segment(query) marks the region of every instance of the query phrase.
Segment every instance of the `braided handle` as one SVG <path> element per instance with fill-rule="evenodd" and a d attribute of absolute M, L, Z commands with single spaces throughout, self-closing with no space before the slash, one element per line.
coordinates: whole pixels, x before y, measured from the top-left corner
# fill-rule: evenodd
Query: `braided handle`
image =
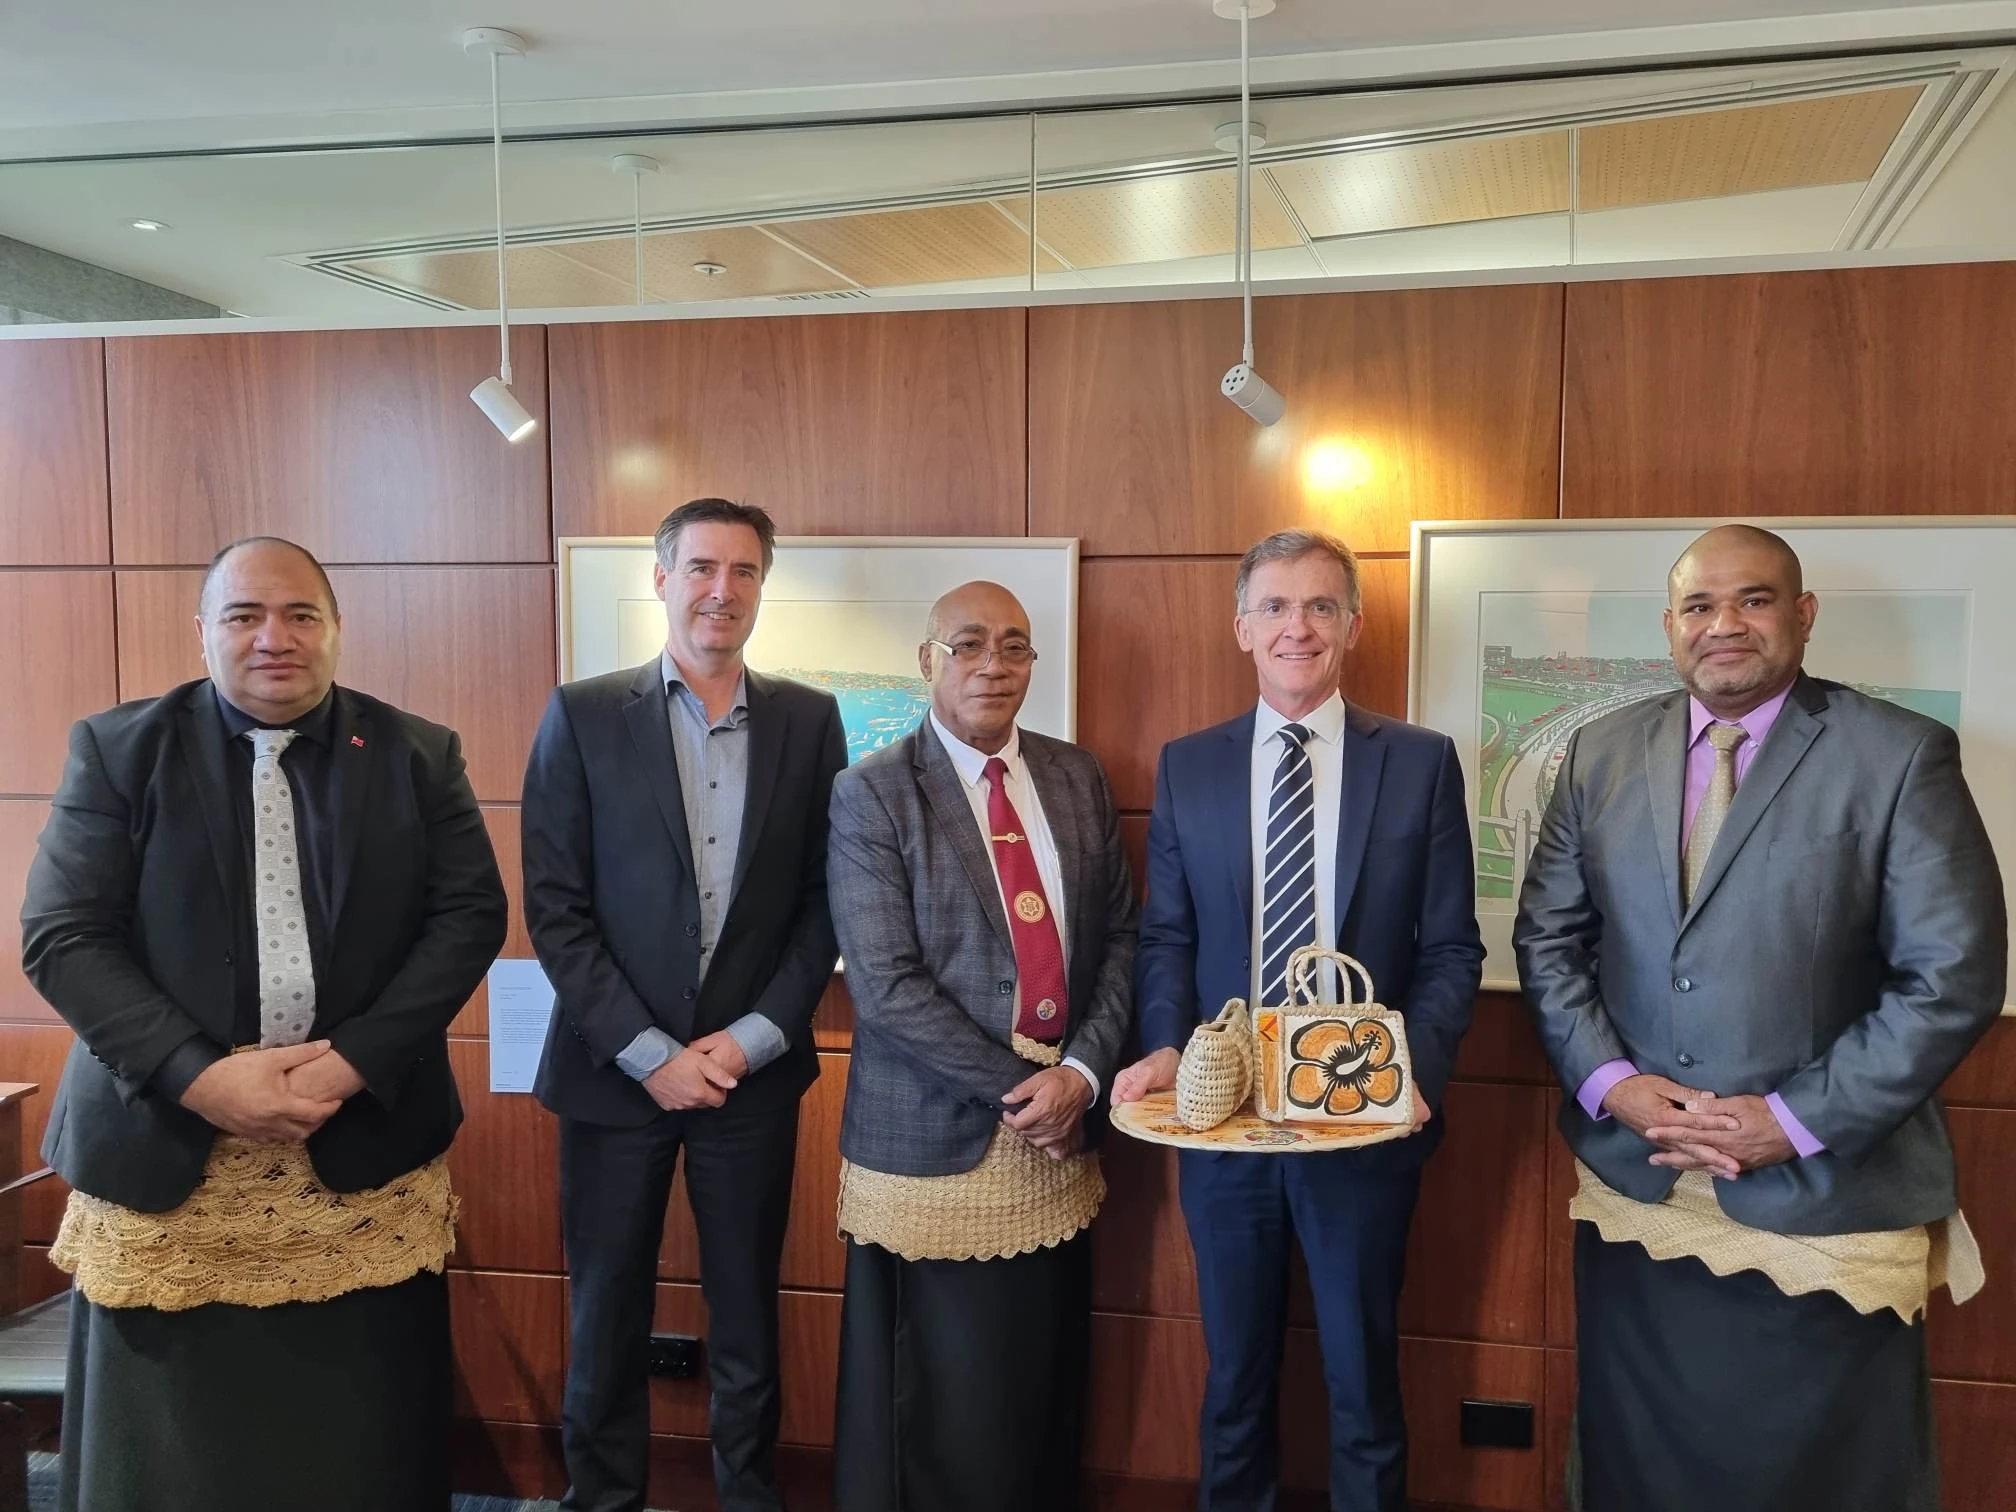
<path fill-rule="evenodd" d="M 1311 945 L 1298 948 L 1290 957 L 1287 970 L 1290 1009 L 1299 1006 L 1318 1007 L 1314 976 L 1317 966 L 1326 961 L 1336 965 L 1343 985 L 1344 1001 L 1339 1006 L 1346 1009 L 1369 1008 L 1375 1003 L 1373 983 L 1368 970 L 1356 959 L 1337 951 Z M 1362 984 L 1363 998 L 1353 997 L 1354 989 Z"/>

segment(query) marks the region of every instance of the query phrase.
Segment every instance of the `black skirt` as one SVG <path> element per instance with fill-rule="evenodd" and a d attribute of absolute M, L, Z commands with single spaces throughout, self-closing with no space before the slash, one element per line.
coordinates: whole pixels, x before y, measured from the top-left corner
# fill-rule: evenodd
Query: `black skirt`
<path fill-rule="evenodd" d="M 837 1512 L 1071 1512 L 1079 1506 L 1079 1463 L 1089 1364 L 1091 1274 L 1089 1231 L 1051 1249 L 988 1261 L 907 1261 L 878 1246 L 849 1242 L 841 1335 L 835 1450 Z"/>
<path fill-rule="evenodd" d="M 1923 1323 L 1906 1324 L 1892 1311 L 1863 1315 L 1833 1292 L 1789 1297 L 1756 1270 L 1718 1277 L 1697 1259 L 1654 1260 L 1637 1244 L 1604 1242 L 1587 1222 L 1577 1224 L 1575 1257 L 1578 1318 L 1578 1427 L 1585 1512 L 1938 1512 L 1938 1476 Z"/>
<path fill-rule="evenodd" d="M 216 1303 L 178 1312 L 94 1306 L 80 1295 L 73 1298 L 67 1381 L 62 1414 L 58 1512 L 443 1512 L 450 1501 L 449 1447 L 452 1376 L 446 1278 L 425 1271 L 403 1283 L 353 1292 L 329 1301 L 256 1308 Z"/>

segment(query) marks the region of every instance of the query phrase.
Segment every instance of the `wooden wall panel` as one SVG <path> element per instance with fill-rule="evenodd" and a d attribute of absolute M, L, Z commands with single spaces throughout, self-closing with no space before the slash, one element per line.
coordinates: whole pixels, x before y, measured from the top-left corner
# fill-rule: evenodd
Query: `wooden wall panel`
<path fill-rule="evenodd" d="M 1096 1308 L 1194 1319 L 1199 1312 L 1194 1256 L 1180 1206 L 1176 1152 L 1170 1148 L 1107 1133 L 1100 1154 L 1109 1192 L 1093 1230 L 1094 1272 L 1093 1304 Z"/>
<path fill-rule="evenodd" d="M 1193 1321 L 1095 1311 L 1091 1321 L 1091 1366 L 1083 1457 L 1086 1470 L 1193 1479 L 1198 1473 L 1197 1425 L 1206 1372 L 1206 1354 L 1200 1327 Z"/>
<path fill-rule="evenodd" d="M 782 1286 L 801 1289 L 838 1288 L 844 1283 L 845 1247 L 836 1230 L 839 1125 L 846 1092 L 849 1058 L 844 1054 L 820 1054 L 820 1077 L 800 1102 L 796 1165 L 781 1273 Z M 659 1256 L 659 1275 L 665 1280 L 698 1281 L 699 1251 L 685 1185 L 685 1165 L 682 1159 L 676 1175 Z"/>
<path fill-rule="evenodd" d="M 1567 1485 L 1567 1467 L 1576 1402 L 1577 1377 L 1575 1353 L 1551 1348 L 1545 1351 L 1545 1394 L 1538 1443 L 1545 1462 L 1545 1506 L 1549 1512 L 1570 1512 Z"/>
<path fill-rule="evenodd" d="M 1987 1277 L 1985 1290 L 1957 1310 L 1946 1291 L 1935 1293 L 1927 1318 L 1928 1348 L 1935 1376 L 2016 1382 L 2016 1207 L 2008 1199 L 2016 1169 L 2016 1112 L 1954 1109 L 1948 1114 L 1959 1168 L 1962 1209 L 1980 1246 Z"/>
<path fill-rule="evenodd" d="M 1550 1102 L 1544 1219 L 1546 1262 L 1546 1342 L 1549 1346 L 1572 1348 L 1577 1340 L 1573 1257 L 1574 1223 L 1569 1216 L 1569 1205 L 1577 1186 L 1574 1155 L 1553 1125 L 1559 1100 Z"/>
<path fill-rule="evenodd" d="M 1100 758 L 1122 809 L 1148 810 L 1153 804 L 1156 763 L 1165 742 L 1235 716 L 1257 702 L 1254 666 L 1234 638 L 1236 559 L 1088 561 L 1081 567 L 1079 648 L 1081 688 L 1077 739 Z M 1378 712 L 1405 717 L 1409 564 L 1389 557 L 1361 562 L 1361 587 L 1367 623 L 1358 645 L 1344 663 L 1343 684 L 1347 697 Z"/>
<path fill-rule="evenodd" d="M 457 1418 L 450 1424 L 452 1484 L 464 1493 L 553 1500 L 563 1495 L 569 1485 L 558 1427 Z"/>
<path fill-rule="evenodd" d="M 27 872 L 35 853 L 37 839 L 49 815 L 48 801 L 32 799 L 0 799 L 0 1020 L 56 1021 L 57 1016 L 29 983 L 21 968 L 20 914 Z"/>
<path fill-rule="evenodd" d="M 1363 550 L 1406 551 L 1412 519 L 1549 518 L 1556 516 L 1561 309 L 1558 285 L 1263 298 L 1254 305 L 1258 370 L 1288 399 L 1285 419 L 1264 431 L 1220 395 L 1219 381 L 1240 350 L 1240 308 L 1235 299 L 1058 306 L 1030 311 L 1030 516 L 1033 535 L 1079 534 L 1089 554 L 1238 553 L 1271 530 L 1302 524 L 1335 529 Z"/>
<path fill-rule="evenodd" d="M 1562 508 L 1565 517 L 2007 513 L 2016 497 L 2016 355 L 2005 335 L 2016 320 L 2016 263 L 1576 283 L 1568 289 Z"/>
<path fill-rule="evenodd" d="M 566 1328 L 566 1284 L 561 1277 L 516 1275 L 491 1271 L 451 1270 L 448 1275 L 456 1370 L 456 1415 L 532 1424 L 558 1422 L 564 1372 Z"/>
<path fill-rule="evenodd" d="M 136 337 L 111 340 L 105 357 L 115 560 L 121 564 L 204 564 L 221 544 L 252 534 L 293 538 L 328 563 L 551 561 L 547 461 L 541 433 L 516 447 L 506 443 L 468 397 L 471 387 L 496 371 L 496 332 L 480 327 Z M 536 417 L 546 413 L 545 331 L 537 326 L 513 330 L 514 392 Z"/>
<path fill-rule="evenodd" d="M 543 566 L 511 567 L 335 569 L 330 574 L 343 614 L 343 649 L 338 681 L 459 731 L 477 797 L 502 804 L 518 801 L 533 733 L 556 676 L 552 569 Z M 200 573 L 148 571 L 117 574 L 120 697 L 143 697 L 205 674 L 193 618 Z"/>
<path fill-rule="evenodd" d="M 1550 1099 L 1542 1089 L 1504 1085 L 1451 1084 L 1441 1114 L 1447 1121 L 1443 1145 L 1427 1165 L 1410 1243 L 1407 1284 L 1401 1299 L 1401 1328 L 1408 1333 L 1508 1343 L 1540 1344 L 1545 1336 L 1545 1195 Z"/>
<path fill-rule="evenodd" d="M 2016 1385 L 1934 1381 L 1933 1400 L 1941 1447 L 1941 1503 L 1945 1512 L 2008 1512 L 2011 1486 L 2016 1486 Z"/>
<path fill-rule="evenodd" d="M 1951 1104 L 2016 1107 L 2016 1017 L 2002 1017 L 1989 1027 L 1988 1032 L 1956 1069 L 1942 1089 L 1942 1096 Z"/>
<path fill-rule="evenodd" d="M 70 726 L 77 719 L 110 706 L 117 699 L 110 574 L 105 572 L 0 571 L 0 642 L 8 651 L 0 660 L 0 709 L 5 709 L 9 735 L 0 744 L 0 794 L 52 794 L 63 770 Z"/>
<path fill-rule="evenodd" d="M 74 1035 L 63 1024 L 0 1024 L 0 1081 L 34 1083 L 40 1089 L 22 1103 L 22 1145 L 19 1171 L 4 1172 L 4 1180 L 38 1169 L 44 1164 L 39 1151 L 63 1069 Z M 21 1195 L 22 1239 L 29 1244 L 52 1244 L 67 1196 L 67 1183 L 53 1176 L 28 1187 Z"/>
<path fill-rule="evenodd" d="M 563 1272 L 556 1121 L 531 1095 L 489 1092 L 489 1054 L 485 1042 L 459 1039 L 450 1042 L 450 1056 L 466 1115 L 449 1155 L 451 1176 L 461 1201 L 457 1246 L 451 1262 L 458 1266 L 496 1270 Z"/>
<path fill-rule="evenodd" d="M 836 1293 L 786 1290 L 779 1297 L 781 1405 L 780 1443 L 829 1446 L 833 1439 L 833 1416 L 842 1298 Z M 705 1367 L 696 1379 L 683 1381 L 654 1376 L 651 1385 L 651 1427 L 654 1434 L 706 1435 L 709 1389 Z M 708 1314 L 698 1285 L 663 1283 L 658 1285 L 653 1330 L 706 1336 Z"/>
<path fill-rule="evenodd" d="M 1557 1084 L 1520 994 L 1511 992 L 1480 992 L 1471 1025 L 1460 1044 L 1453 1076 L 1459 1081 L 1513 1081 L 1551 1087 Z"/>
<path fill-rule="evenodd" d="M 0 562 L 9 565 L 105 564 L 110 562 L 103 344 L 99 339 L 0 341 L 0 501 Z"/>
<path fill-rule="evenodd" d="M 668 510 L 694 495 L 726 495 L 768 508 L 782 534 L 1025 535 L 1025 331 L 1021 310 L 967 310 L 810 318 L 778 318 L 558 326 L 550 332 L 554 399 L 552 453 L 557 535 L 650 534 Z"/>
<path fill-rule="evenodd" d="M 483 816 L 509 900 L 510 916 L 506 940 L 500 954 L 503 958 L 532 959 L 534 954 L 526 924 L 523 896 L 520 810 L 517 804 L 485 805 Z"/>

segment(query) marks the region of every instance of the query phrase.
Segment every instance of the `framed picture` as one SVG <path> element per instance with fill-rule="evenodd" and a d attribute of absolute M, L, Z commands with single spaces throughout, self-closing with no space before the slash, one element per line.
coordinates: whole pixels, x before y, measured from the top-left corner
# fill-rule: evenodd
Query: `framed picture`
<path fill-rule="evenodd" d="M 1487 949 L 1485 987 L 1517 988 L 1510 937 L 1525 865 L 1569 737 L 1582 723 L 1679 686 L 1661 623 L 1667 570 L 1694 537 L 1724 520 L 1415 523 L 1412 544 L 1410 719 L 1451 734 L 1460 752 L 1474 818 L 1478 917 Z M 2016 657 L 2016 594 L 2016 518 L 1978 517 L 1807 518 L 1760 522 L 1789 541 L 1820 604 L 1805 669 L 1941 720 L 1959 731 L 1969 783 L 1994 843 L 2007 887 L 2016 863 Z"/>
<path fill-rule="evenodd" d="M 1027 611 L 1038 658 L 1020 720 L 1023 727 L 1069 740 L 1074 735 L 1078 543 L 1075 538 L 906 538 L 780 537 L 746 656 L 750 666 L 826 688 L 840 701 L 852 761 L 893 742 L 915 727 L 930 704 L 917 656 L 930 607 L 945 591 L 976 578 L 998 582 L 1015 594 Z M 654 591 L 652 537 L 560 538 L 557 541 L 560 676 L 564 682 L 643 663 L 663 649 L 665 612 Z"/>

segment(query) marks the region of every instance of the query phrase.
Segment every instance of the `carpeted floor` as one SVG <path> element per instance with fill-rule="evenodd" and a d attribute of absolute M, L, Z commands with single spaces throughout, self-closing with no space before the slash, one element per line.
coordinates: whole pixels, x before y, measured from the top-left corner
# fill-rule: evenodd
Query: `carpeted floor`
<path fill-rule="evenodd" d="M 29 1456 L 29 1512 L 54 1512 L 58 1456 L 35 1452 Z M 453 1501 L 454 1512 L 557 1512 L 557 1503 L 545 1500 L 527 1500 L 479 1495 L 458 1494 Z"/>

